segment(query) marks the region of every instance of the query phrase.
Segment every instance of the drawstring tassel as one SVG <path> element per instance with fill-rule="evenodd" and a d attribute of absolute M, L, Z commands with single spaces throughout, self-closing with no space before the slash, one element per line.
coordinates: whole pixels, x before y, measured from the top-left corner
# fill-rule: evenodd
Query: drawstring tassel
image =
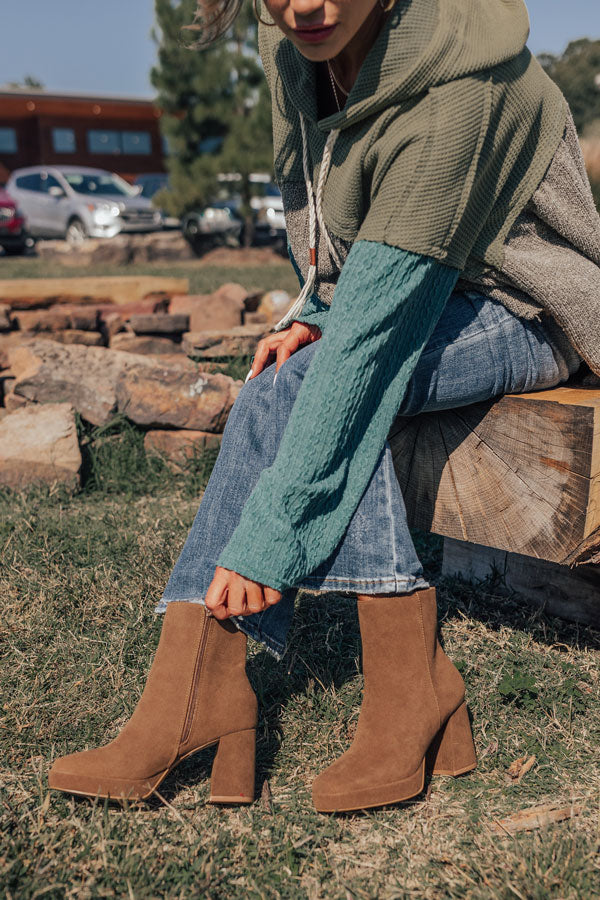
<path fill-rule="evenodd" d="M 281 331 L 289 326 L 293 320 L 297 318 L 314 289 L 317 277 L 317 252 L 316 248 L 317 228 L 317 223 L 325 239 L 329 253 L 337 266 L 341 269 L 341 259 L 332 242 L 325 225 L 322 210 L 323 191 L 331 164 L 333 147 L 339 133 L 339 129 L 332 130 L 328 135 L 323 154 L 315 198 L 310 174 L 308 152 L 308 146 L 304 116 L 300 112 L 300 120 L 303 154 L 302 153 L 303 168 L 307 197 L 309 217 L 309 269 L 305 283 L 299 295 L 285 315 L 274 327 L 275 332 Z"/>

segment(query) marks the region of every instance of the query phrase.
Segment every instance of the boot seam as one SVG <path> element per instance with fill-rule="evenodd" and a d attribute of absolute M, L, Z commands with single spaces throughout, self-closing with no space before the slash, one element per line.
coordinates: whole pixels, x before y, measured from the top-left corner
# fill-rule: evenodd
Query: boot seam
<path fill-rule="evenodd" d="M 171 759 L 169 765 L 172 766 L 174 762 L 178 759 L 182 745 L 183 730 L 185 725 L 188 712 L 188 707 L 190 699 L 190 694 L 193 689 L 197 658 L 199 652 L 205 629 L 209 627 L 209 622 L 205 613 L 201 630 L 196 639 L 196 653 L 194 659 L 194 663 L 188 685 L 185 705 L 178 730 L 179 736 L 175 749 L 174 754 Z M 202 671 L 202 660 L 200 663 L 200 671 Z M 194 710 L 189 713 L 193 716 Z M 207 644 L 208 642 L 208 634 L 207 636 Z"/>
<path fill-rule="evenodd" d="M 442 728 L 443 723 L 442 721 L 441 712 L 437 695 L 433 681 L 431 666 L 427 650 L 427 646 L 424 627 L 421 597 L 419 595 L 418 603 L 419 621 L 427 665 L 427 669 L 438 715 L 438 730 Z"/>

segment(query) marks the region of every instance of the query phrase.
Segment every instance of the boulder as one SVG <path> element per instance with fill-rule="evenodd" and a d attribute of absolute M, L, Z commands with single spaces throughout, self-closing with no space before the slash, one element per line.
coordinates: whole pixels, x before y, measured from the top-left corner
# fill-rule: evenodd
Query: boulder
<path fill-rule="evenodd" d="M 269 324 L 276 324 L 286 313 L 294 301 L 286 291 L 280 290 L 273 290 L 264 294 L 256 312 L 263 315 Z"/>
<path fill-rule="evenodd" d="M 48 309 L 24 310 L 11 311 L 11 321 L 16 324 L 19 330 L 34 332 L 52 332 L 70 329 L 93 331 L 98 328 L 99 315 L 98 306 L 88 306 L 74 307 L 57 304 Z"/>
<path fill-rule="evenodd" d="M 38 332 L 49 332 L 63 330 L 70 327 L 69 316 L 61 311 L 56 309 L 34 309 L 36 310 L 18 311 L 12 312 L 11 319 L 18 329 L 23 331 Z"/>
<path fill-rule="evenodd" d="M 76 329 L 69 329 L 67 330 L 54 332 L 43 336 L 45 338 L 65 344 L 79 344 L 89 346 L 104 346 L 105 342 L 103 335 L 99 332 L 95 331 L 88 331 Z"/>
<path fill-rule="evenodd" d="M 120 266 L 151 261 L 183 260 L 192 259 L 195 255 L 180 231 L 165 232 L 157 231 L 144 234 L 121 234 L 109 239 L 88 239 L 83 244 L 73 247 L 66 241 L 56 240 L 40 242 L 36 247 L 39 258 L 55 261 L 59 259 L 61 265 L 77 267 L 88 265 L 116 265 Z"/>
<path fill-rule="evenodd" d="M 106 424 L 117 411 L 116 387 L 120 375 L 133 365 L 139 370 L 146 362 L 143 357 L 102 347 L 89 347 L 77 344 L 69 346 L 49 340 L 39 339 L 9 350 L 9 362 L 17 380 L 14 387 L 15 395 L 41 403 L 69 402 L 84 419 L 95 425 Z"/>
<path fill-rule="evenodd" d="M 189 330 L 193 332 L 209 330 L 224 330 L 241 325 L 245 303 L 248 293 L 241 285 L 234 283 L 228 283 L 223 285 L 212 294 L 204 295 L 177 295 L 172 298 L 169 311 L 173 314 L 189 314 Z"/>
<path fill-rule="evenodd" d="M 13 389 L 13 391 L 6 393 L 3 399 L 5 409 L 10 412 L 12 412 L 27 406 L 36 405 L 25 398 L 15 394 Z"/>
<path fill-rule="evenodd" d="M 72 488 L 78 485 L 82 460 L 78 442 L 74 410 L 69 404 L 51 404 L 43 406 L 28 406 L 4 416 L 0 423 L 0 483 L 11 488 L 20 489 L 40 482 L 50 484 L 60 483 Z"/>
<path fill-rule="evenodd" d="M 204 431 L 186 430 L 151 430 L 145 435 L 144 444 L 146 453 L 158 455 L 164 458 L 175 468 L 181 468 L 186 461 L 207 450 L 218 449 L 223 435 Z"/>
<path fill-rule="evenodd" d="M 165 337 L 148 335 L 140 336 L 126 332 L 114 334 L 110 338 L 109 345 L 111 349 L 126 351 L 126 352 L 145 355 L 152 354 L 172 354 L 178 351 L 182 352 L 182 345 L 172 339 Z"/>
<path fill-rule="evenodd" d="M 190 332 L 183 335 L 182 347 L 186 354 L 202 359 L 216 359 L 233 356 L 253 355 L 255 352 L 258 341 L 268 333 L 269 329 L 260 323 L 246 326 L 237 326 L 226 331 L 220 330 L 215 330 L 199 332 Z"/>
<path fill-rule="evenodd" d="M 46 294 L 44 290 L 46 279 L 36 279 L 40 284 L 40 293 L 36 294 L 10 297 L 10 289 L 6 295 L 1 297 L 1 301 L 13 310 L 23 310 L 46 309 L 56 305 L 62 305 L 78 307 L 85 306 L 111 306 L 116 309 L 116 305 L 111 297 L 93 296 L 82 294 Z"/>
<path fill-rule="evenodd" d="M 13 392 L 16 380 L 11 370 L 4 370 L 0 375 L 0 403 L 6 395 Z"/>
<path fill-rule="evenodd" d="M 0 370 L 9 368 L 9 364 L 8 353 L 10 349 L 27 344 L 38 337 L 29 333 L 14 331 L 6 334 L 0 334 Z"/>
<path fill-rule="evenodd" d="M 173 366 L 162 366 L 156 362 L 149 366 L 127 368 L 118 379 L 117 390 L 118 410 L 139 425 L 155 428 L 161 427 L 214 432 L 222 431 L 232 405 L 243 383 L 235 381 L 226 375 L 187 371 Z"/>
<path fill-rule="evenodd" d="M 189 316 L 185 314 L 131 314 L 129 317 L 129 325 L 136 334 L 149 334 L 156 335 L 181 334 L 189 330 Z"/>
<path fill-rule="evenodd" d="M 12 326 L 10 321 L 9 316 L 10 307 L 6 304 L 0 304 L 0 332 L 10 331 Z"/>

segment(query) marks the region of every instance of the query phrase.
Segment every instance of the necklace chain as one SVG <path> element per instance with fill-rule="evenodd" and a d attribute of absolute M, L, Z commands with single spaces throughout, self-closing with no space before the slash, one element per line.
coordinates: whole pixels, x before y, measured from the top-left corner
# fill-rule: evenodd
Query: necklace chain
<path fill-rule="evenodd" d="M 338 96 L 338 90 L 346 99 L 350 93 L 345 90 L 339 82 L 334 73 L 330 61 L 327 59 L 327 67 L 333 92 L 337 107 L 338 107 L 338 111 L 341 111 L 341 107 Z"/>

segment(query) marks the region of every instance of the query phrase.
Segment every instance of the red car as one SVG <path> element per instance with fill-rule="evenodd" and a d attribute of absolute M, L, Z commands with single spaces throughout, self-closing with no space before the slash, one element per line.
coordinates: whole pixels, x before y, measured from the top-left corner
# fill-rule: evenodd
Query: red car
<path fill-rule="evenodd" d="M 35 244 L 26 229 L 25 220 L 22 213 L 8 193 L 0 186 L 0 245 L 8 255 L 16 255 L 23 254 Z"/>

